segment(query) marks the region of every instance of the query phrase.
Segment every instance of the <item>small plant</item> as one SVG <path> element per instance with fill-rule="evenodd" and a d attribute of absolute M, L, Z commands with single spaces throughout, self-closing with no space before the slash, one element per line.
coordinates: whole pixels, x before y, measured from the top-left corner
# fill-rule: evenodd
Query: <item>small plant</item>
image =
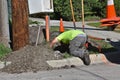
<path fill-rule="evenodd" d="M 2 44 L 0 42 L 0 58 L 12 51 L 10 48 L 6 47 Z"/>
<path fill-rule="evenodd" d="M 73 56 L 71 55 L 70 54 L 65 52 L 63 55 L 64 58 L 69 58 Z"/>

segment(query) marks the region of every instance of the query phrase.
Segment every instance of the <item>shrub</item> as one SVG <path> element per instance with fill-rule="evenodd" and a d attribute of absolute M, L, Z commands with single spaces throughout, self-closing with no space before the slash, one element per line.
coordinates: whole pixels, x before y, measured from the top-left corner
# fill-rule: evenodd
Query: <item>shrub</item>
<path fill-rule="evenodd" d="M 0 42 L 0 58 L 9 53 L 10 51 L 11 53 L 11 49 L 7 47 L 6 47 L 2 44 Z"/>

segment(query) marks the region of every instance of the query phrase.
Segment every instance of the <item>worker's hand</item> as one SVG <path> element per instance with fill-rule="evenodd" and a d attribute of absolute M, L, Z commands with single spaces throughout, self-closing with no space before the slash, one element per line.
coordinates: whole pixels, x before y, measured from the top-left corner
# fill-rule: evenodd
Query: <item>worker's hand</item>
<path fill-rule="evenodd" d="M 58 42 L 58 39 L 56 38 L 50 43 L 50 47 L 51 49 L 54 45 L 54 44 Z"/>
<path fill-rule="evenodd" d="M 50 48 L 54 47 L 53 46 L 52 41 L 50 44 Z"/>

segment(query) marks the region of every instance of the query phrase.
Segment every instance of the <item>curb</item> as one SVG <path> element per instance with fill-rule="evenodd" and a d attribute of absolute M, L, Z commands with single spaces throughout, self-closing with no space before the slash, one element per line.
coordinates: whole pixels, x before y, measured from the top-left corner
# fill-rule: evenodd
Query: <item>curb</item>
<path fill-rule="evenodd" d="M 1 69 L 10 64 L 12 63 L 9 61 L 0 61 L 0 69 Z"/>
<path fill-rule="evenodd" d="M 46 62 L 52 67 L 55 68 L 63 67 L 67 65 L 68 66 L 74 65 L 75 66 L 79 66 L 84 65 L 81 59 L 77 57 L 71 57 L 73 58 L 69 58 L 60 60 L 50 60 Z M 92 54 L 90 55 L 91 63 L 92 64 L 103 63 L 107 63 L 108 61 L 105 56 L 104 54 Z"/>

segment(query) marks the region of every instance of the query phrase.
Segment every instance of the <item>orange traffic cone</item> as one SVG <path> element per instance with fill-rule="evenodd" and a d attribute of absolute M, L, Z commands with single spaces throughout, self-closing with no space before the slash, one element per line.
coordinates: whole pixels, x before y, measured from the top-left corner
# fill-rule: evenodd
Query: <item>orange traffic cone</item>
<path fill-rule="evenodd" d="M 107 15 L 106 13 L 106 19 L 103 19 L 99 21 L 102 23 L 101 26 L 109 26 L 107 27 L 111 26 L 110 27 L 114 25 L 120 24 L 120 17 L 118 17 L 117 18 L 116 13 L 113 0 L 108 0 L 107 3 L 107 13 L 106 11 Z"/>
<path fill-rule="evenodd" d="M 107 18 L 116 18 L 116 13 L 113 0 L 108 0 L 107 5 Z"/>
<path fill-rule="evenodd" d="M 64 32 L 64 30 L 63 21 L 61 17 L 60 19 L 60 23 L 59 32 L 62 32 L 60 33 Z"/>

